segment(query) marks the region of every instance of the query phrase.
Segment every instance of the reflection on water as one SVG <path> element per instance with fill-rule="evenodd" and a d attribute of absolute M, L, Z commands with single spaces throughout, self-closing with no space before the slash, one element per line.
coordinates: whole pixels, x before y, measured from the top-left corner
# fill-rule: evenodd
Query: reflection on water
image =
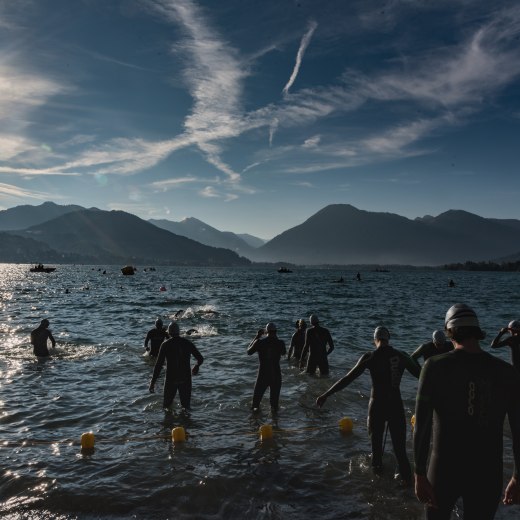
<path fill-rule="evenodd" d="M 314 400 L 371 348 L 372 331 L 378 324 L 390 327 L 394 347 L 410 352 L 429 339 L 433 330 L 442 327 L 445 310 L 456 301 L 465 301 L 476 308 L 489 338 L 512 318 L 520 293 L 515 273 L 456 273 L 456 288 L 446 286 L 451 273 L 423 271 L 379 273 L 363 272 L 361 282 L 354 280 L 356 272 L 308 269 L 282 275 L 271 269 L 160 268 L 124 278 L 117 266 L 59 266 L 54 273 L 28 273 L 28 266 L 0 264 L 2 355 L 0 359 L 0 517 L 41 519 L 110 518 L 305 518 L 422 519 L 422 508 L 409 489 L 400 488 L 393 478 L 395 463 L 387 440 L 383 475 L 373 476 L 370 465 L 370 445 L 365 428 L 370 382 L 368 373 L 340 393 L 331 396 L 323 410 L 314 407 Z M 331 373 L 329 378 L 309 377 L 287 362 L 282 362 L 283 383 L 280 412 L 273 418 L 267 404 L 257 416 L 249 412 L 258 359 L 246 355 L 246 348 L 258 329 L 269 321 L 277 322 L 280 337 L 289 343 L 296 318 L 306 317 L 315 312 L 332 333 L 337 346 L 330 359 Z M 160 383 L 155 394 L 147 393 L 154 362 L 144 355 L 144 337 L 158 316 L 166 322 L 177 319 L 182 333 L 195 329 L 190 336 L 206 359 L 195 379 L 191 414 L 183 414 L 177 404 L 170 414 L 161 410 Z M 28 334 L 46 316 L 58 344 L 54 358 L 41 362 L 33 358 Z M 416 380 L 406 374 L 401 385 L 408 419 L 413 413 Z M 95 433 L 96 444 L 93 453 L 81 453 L 80 436 L 89 430 Z M 185 444 L 171 444 L 171 429 L 175 426 L 183 426 L 189 435 Z M 268 443 L 259 442 L 258 427 L 272 423 L 275 437 Z M 352 417 L 354 428 L 352 435 L 341 435 L 337 423 L 342 416 Z M 518 509 L 501 507 L 497 519 L 516 518 Z M 512 471 L 510 439 L 506 439 L 506 476 Z M 343 284 L 331 283 L 341 276 L 346 280 Z M 407 446 L 411 457 L 411 433 Z"/>

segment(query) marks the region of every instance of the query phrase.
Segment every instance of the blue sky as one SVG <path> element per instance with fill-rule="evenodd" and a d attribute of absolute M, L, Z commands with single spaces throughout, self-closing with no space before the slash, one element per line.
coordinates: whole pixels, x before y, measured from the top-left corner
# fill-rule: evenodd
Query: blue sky
<path fill-rule="evenodd" d="M 0 209 L 52 200 L 56 203 L 125 210 L 146 219 L 196 217 L 219 229 L 269 238 L 300 223 L 328 204 L 348 203 L 365 210 L 396 213 L 411 218 L 461 208 L 487 217 L 520 218 L 518 201 L 520 189 L 520 4 L 515 1 L 441 0 L 359 0 L 203 0 L 0 0 Z"/>

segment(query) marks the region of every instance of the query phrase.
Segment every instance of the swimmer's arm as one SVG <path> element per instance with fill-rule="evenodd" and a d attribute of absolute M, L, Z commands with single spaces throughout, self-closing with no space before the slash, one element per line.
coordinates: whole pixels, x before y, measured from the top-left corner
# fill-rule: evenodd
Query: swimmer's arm
<path fill-rule="evenodd" d="M 193 346 L 192 353 L 192 355 L 196 358 L 197 362 L 193 367 L 192 370 L 192 375 L 197 375 L 199 372 L 200 364 L 201 366 L 204 360 L 204 359 L 202 355 L 195 346 Z"/>
<path fill-rule="evenodd" d="M 50 339 L 52 346 L 52 348 L 55 348 L 56 344 L 56 341 L 51 332 L 49 330 L 48 334 L 48 338 Z"/>
<path fill-rule="evenodd" d="M 281 340 L 280 341 L 280 347 L 281 355 L 283 356 L 285 355 L 287 351 L 286 350 L 285 342 Z"/>
<path fill-rule="evenodd" d="M 414 361 L 418 363 L 418 359 L 423 355 L 423 351 L 425 347 L 425 344 L 423 344 L 417 348 L 410 356 Z"/>
<path fill-rule="evenodd" d="M 417 361 L 415 360 L 410 356 L 404 353 L 401 353 L 403 361 L 404 361 L 405 367 L 414 377 L 419 378 L 421 372 L 421 368 Z"/>
<path fill-rule="evenodd" d="M 145 350 L 149 350 L 148 344 L 150 340 L 150 333 L 148 332 L 145 339 L 144 344 L 144 346 Z"/>
<path fill-rule="evenodd" d="M 306 360 L 310 345 L 309 332 L 309 330 L 306 330 L 305 335 L 305 340 L 303 348 L 301 353 L 300 360 L 300 369 L 303 369 L 305 364 L 305 360 Z"/>
<path fill-rule="evenodd" d="M 507 412 L 512 438 L 512 442 L 514 462 L 514 471 L 513 478 L 515 478 L 517 482 L 520 480 L 519 471 L 520 473 L 520 407 L 518 404 L 520 401 L 520 374 L 515 371 L 514 376 L 513 387 L 509 393 L 509 399 Z"/>
<path fill-rule="evenodd" d="M 508 340 L 509 338 L 504 339 L 506 340 L 500 341 L 500 340 L 503 335 L 508 332 L 508 328 L 502 328 L 498 334 L 493 340 L 491 344 L 491 348 L 499 348 L 508 345 Z"/>
<path fill-rule="evenodd" d="M 327 351 L 327 355 L 328 355 L 333 351 L 335 347 L 334 348 L 334 343 L 331 335 L 329 331 L 327 341 L 329 346 L 329 350 Z"/>
<path fill-rule="evenodd" d="M 166 354 L 166 350 L 163 343 L 161 346 L 154 368 L 153 374 L 150 383 L 149 387 L 149 391 L 153 393 L 155 384 L 159 376 L 163 366 Z"/>
<path fill-rule="evenodd" d="M 422 369 L 419 384 L 416 401 L 415 417 L 416 417 L 413 443 L 415 463 L 415 474 L 421 477 L 426 475 L 427 462 L 430 446 L 433 416 L 432 393 L 433 386 L 430 375 L 432 368 L 430 360 L 428 360 Z"/>
<path fill-rule="evenodd" d="M 318 407 L 322 407 L 325 402 L 329 396 L 345 388 L 353 381 L 363 373 L 367 367 L 368 361 L 370 357 L 370 354 L 365 354 L 360 358 L 358 362 L 344 377 L 339 380 L 323 394 L 317 398 L 316 403 Z"/>

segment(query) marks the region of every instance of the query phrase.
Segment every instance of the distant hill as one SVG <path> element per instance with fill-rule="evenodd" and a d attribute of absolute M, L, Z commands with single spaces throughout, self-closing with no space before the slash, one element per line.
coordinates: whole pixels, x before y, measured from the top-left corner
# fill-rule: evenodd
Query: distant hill
<path fill-rule="evenodd" d="M 254 261 L 275 261 L 305 264 L 382 264 L 437 265 L 454 262 L 482 261 L 518 253 L 517 241 L 513 239 L 515 222 L 484 218 L 467 212 L 452 210 L 438 216 L 412 220 L 394 214 L 363 211 L 349 205 L 340 204 L 327 206 L 300 225 L 286 231 L 256 250 Z"/>
<path fill-rule="evenodd" d="M 256 248 L 260 247 L 266 243 L 268 241 L 246 233 L 243 234 L 237 234 L 237 236 L 241 238 L 243 240 L 249 245 L 254 248 Z"/>
<path fill-rule="evenodd" d="M 163 219 L 159 220 L 150 219 L 149 222 L 158 227 L 169 231 L 178 235 L 186 237 L 209 246 L 230 249 L 240 255 L 249 257 L 253 248 L 244 240 L 235 234 L 231 232 L 220 231 L 201 221 L 195 218 L 190 217 L 178 222 Z"/>
<path fill-rule="evenodd" d="M 31 226 L 37 225 L 60 216 L 67 214 L 71 212 L 86 209 L 76 205 L 58 205 L 52 202 L 46 202 L 38 206 L 23 205 L 0 211 L 0 231 L 21 230 L 25 229 Z"/>
<path fill-rule="evenodd" d="M 82 210 L 67 214 L 17 233 L 21 236 L 38 240 L 63 253 L 79 255 L 86 254 L 104 263 L 114 263 L 174 265 L 239 266 L 250 264 L 248 260 L 229 250 L 205 246 L 189 239 L 159 228 L 131 214 L 121 211 Z"/>

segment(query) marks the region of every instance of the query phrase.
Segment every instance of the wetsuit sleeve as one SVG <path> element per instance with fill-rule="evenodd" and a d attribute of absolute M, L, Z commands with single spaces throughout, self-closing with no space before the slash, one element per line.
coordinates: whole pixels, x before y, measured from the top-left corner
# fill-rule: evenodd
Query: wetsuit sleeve
<path fill-rule="evenodd" d="M 332 339 L 332 337 L 329 331 L 327 331 L 327 341 L 329 345 L 329 349 L 327 353 L 328 356 L 334 349 L 334 343 Z"/>
<path fill-rule="evenodd" d="M 515 466 L 514 469 L 514 475 L 517 480 L 519 478 L 520 468 L 520 405 L 519 407 L 520 399 L 520 374 L 515 373 L 515 375 L 509 400 L 507 413 L 511 431 L 512 437 L 513 453 Z"/>
<path fill-rule="evenodd" d="M 418 359 L 423 355 L 423 351 L 425 348 L 425 344 L 423 344 L 415 350 L 411 355 L 410 357 L 415 361 L 418 362 Z"/>
<path fill-rule="evenodd" d="M 510 338 L 506 338 L 506 340 L 500 341 L 501 337 L 508 331 L 506 330 L 501 330 L 498 335 L 494 338 L 491 344 L 491 348 L 498 348 L 509 345 L 508 339 Z"/>
<path fill-rule="evenodd" d="M 197 364 L 200 366 L 203 363 L 204 359 L 202 355 L 194 345 L 192 343 L 191 349 L 191 353 L 195 358 L 197 360 Z"/>
<path fill-rule="evenodd" d="M 247 354 L 250 355 L 254 354 L 258 349 L 258 342 L 259 340 L 255 338 L 250 344 L 247 351 Z"/>
<path fill-rule="evenodd" d="M 160 348 L 158 357 L 155 364 L 153 373 L 150 385 L 154 385 L 159 376 L 163 366 L 166 355 L 166 348 L 164 348 L 164 343 L 163 343 Z"/>
<path fill-rule="evenodd" d="M 306 330 L 305 335 L 305 340 L 304 344 L 300 358 L 300 364 L 306 359 L 309 349 L 310 345 L 309 330 Z"/>
<path fill-rule="evenodd" d="M 295 339 L 296 333 L 292 335 L 289 349 L 287 358 L 290 359 L 294 351 L 295 345 Z"/>
<path fill-rule="evenodd" d="M 285 342 L 282 340 L 280 340 L 280 350 L 281 356 L 284 356 L 286 353 L 286 349 Z"/>
<path fill-rule="evenodd" d="M 426 475 L 426 469 L 431 437 L 433 416 L 433 383 L 431 375 L 435 367 L 430 358 L 425 364 L 421 372 L 416 400 L 415 419 L 416 417 L 413 447 L 414 445 L 415 471 L 416 474 L 422 476 Z"/>
<path fill-rule="evenodd" d="M 357 363 L 344 377 L 339 380 L 330 388 L 323 394 L 327 397 L 343 389 L 349 385 L 353 381 L 363 373 L 368 366 L 368 363 L 371 357 L 371 353 L 366 353 L 359 359 Z"/>
<path fill-rule="evenodd" d="M 49 332 L 49 336 L 48 336 L 51 341 L 52 346 L 53 348 L 55 347 L 56 343 L 55 339 L 50 331 Z"/>
<path fill-rule="evenodd" d="M 151 338 L 150 337 L 150 331 L 149 331 L 146 336 L 144 343 L 144 348 L 148 350 L 148 344 Z"/>
<path fill-rule="evenodd" d="M 400 352 L 401 357 L 403 360 L 405 368 L 411 373 L 414 377 L 419 378 L 421 372 L 421 368 L 417 361 L 416 361 L 410 356 L 404 353 Z"/>

